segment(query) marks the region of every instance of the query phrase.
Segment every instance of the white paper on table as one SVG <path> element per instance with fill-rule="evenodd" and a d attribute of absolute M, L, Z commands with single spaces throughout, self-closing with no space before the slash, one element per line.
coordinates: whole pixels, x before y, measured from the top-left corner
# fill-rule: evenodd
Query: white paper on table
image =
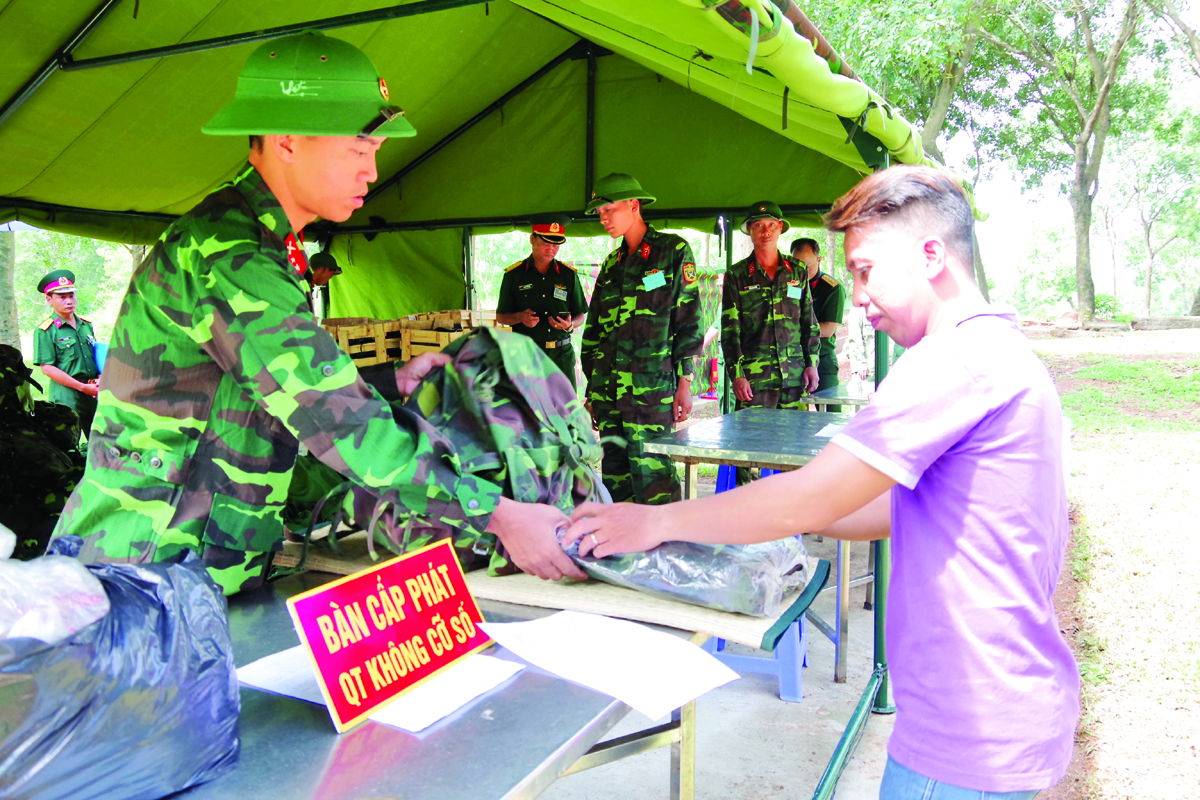
<path fill-rule="evenodd" d="M 371 715 L 373 721 L 416 733 L 444 718 L 478 697 L 490 691 L 522 669 L 525 665 L 475 653 Z M 314 668 L 304 648 L 300 645 L 260 659 L 238 669 L 238 679 L 243 684 L 275 693 L 323 705 L 325 701 L 321 693 Z"/>
<path fill-rule="evenodd" d="M 827 438 L 831 438 L 841 431 L 846 427 L 845 424 L 836 424 L 830 423 L 825 426 L 819 431 L 814 434 L 815 437 Z"/>
<path fill-rule="evenodd" d="M 677 636 L 652 630 L 637 623 L 574 611 L 562 611 L 544 618 L 520 623 L 482 623 L 481 627 L 497 642 L 528 662 L 560 676 L 613 696 L 651 719 L 657 719 L 713 689 L 737 678 L 737 673 L 700 648 Z"/>

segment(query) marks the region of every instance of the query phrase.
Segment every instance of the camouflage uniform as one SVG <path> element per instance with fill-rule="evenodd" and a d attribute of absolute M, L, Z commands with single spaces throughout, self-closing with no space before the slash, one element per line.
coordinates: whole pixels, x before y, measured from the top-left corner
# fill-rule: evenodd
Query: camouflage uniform
<path fill-rule="evenodd" d="M 814 315 L 805 265 L 779 252 L 779 263 L 773 280 L 757 265 L 754 255 L 736 263 L 726 273 L 723 286 L 722 347 L 729 379 L 746 378 L 754 395 L 749 402 L 737 401 L 736 409 L 754 407 L 800 409 L 804 388 L 803 373 L 807 366 L 817 367 L 819 354 L 819 326 Z M 749 469 L 738 468 L 738 484 L 749 479 Z"/>
<path fill-rule="evenodd" d="M 42 322 L 34 332 L 34 364 L 55 366 L 77 380 L 85 383 L 99 377 L 93 349 L 96 341 L 92 321 L 76 313 L 76 326 L 71 326 L 56 314 Z M 47 393 L 50 402 L 67 406 L 77 413 L 84 436 L 89 435 L 98 400 L 84 393 L 50 380 Z"/>
<path fill-rule="evenodd" d="M 841 324 L 844 311 L 845 291 L 837 280 L 828 274 L 819 270 L 809 282 L 810 291 L 813 301 L 814 313 L 818 323 L 834 323 Z M 821 337 L 819 349 L 819 383 L 817 391 L 838 386 L 839 382 L 835 334 L 828 337 Z M 833 412 L 842 411 L 841 406 L 828 406 L 827 410 Z"/>
<path fill-rule="evenodd" d="M 300 440 L 320 460 L 381 496 L 457 528 L 481 534 L 499 500 L 499 487 L 461 471 L 457 453 L 426 423 L 413 417 L 398 422 L 389 406 L 360 379 L 352 361 L 313 320 L 302 276 L 306 265 L 284 211 L 257 171 L 247 163 L 235 178 L 170 226 L 134 274 L 111 341 L 86 473 L 68 503 L 54 535 L 78 534 L 84 537 L 83 561 L 130 562 L 167 561 L 186 549 L 198 552 L 227 594 L 260 584 L 271 553 L 282 542 L 282 514 Z"/>
<path fill-rule="evenodd" d="M 700 306 L 696 270 L 689 244 L 677 235 L 657 232 L 649 225 L 640 245 L 630 254 L 624 242 L 604 260 L 597 279 L 582 340 L 581 359 L 588 397 L 602 440 L 614 437 L 626 443 L 605 442 L 602 477 L 615 503 L 629 500 L 656 505 L 680 499 L 681 492 L 674 466 L 667 457 L 645 454 L 644 443 L 673 429 L 673 401 L 680 376 L 692 374 L 692 358 L 701 352 Z"/>
<path fill-rule="evenodd" d="M 562 316 L 574 317 L 587 311 L 587 303 L 578 275 L 573 267 L 556 259 L 550 264 L 545 275 L 540 274 L 534 265 L 533 258 L 529 257 L 508 267 L 502 280 L 497 307 L 497 314 L 507 314 L 532 309 L 539 317 L 539 323 L 532 328 L 519 323 L 513 327 L 513 331 L 528 337 L 543 347 L 546 355 L 568 378 L 573 388 L 576 382 L 575 357 L 571 331 L 550 328 L 549 317 Z"/>
<path fill-rule="evenodd" d="M 5 455 L 0 461 L 0 497 L 6 498 L 0 505 L 0 521 L 18 536 L 14 558 L 26 559 L 41 555 L 62 509 L 84 470 L 84 460 L 78 449 L 80 432 L 78 416 L 67 406 L 33 400 L 28 387 L 36 384 L 18 349 L 0 344 L 0 451 Z"/>

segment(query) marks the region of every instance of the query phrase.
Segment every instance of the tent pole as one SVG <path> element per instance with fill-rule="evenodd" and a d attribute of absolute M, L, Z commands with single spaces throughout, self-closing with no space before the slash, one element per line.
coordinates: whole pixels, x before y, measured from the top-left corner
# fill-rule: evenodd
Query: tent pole
<path fill-rule="evenodd" d="M 80 60 L 65 59 L 60 67 L 65 71 L 72 71 L 130 63 L 137 61 L 205 51 L 249 43 L 258 42 L 311 30 L 326 30 L 385 21 L 481 4 L 486 0 L 423 0 L 418 2 L 306 22 L 246 32 L 185 43 Z"/>
<path fill-rule="evenodd" d="M 38 89 L 63 62 L 70 58 L 70 54 L 93 32 L 120 0 L 104 0 L 92 14 L 58 51 L 45 62 L 39 71 L 24 84 L 19 91 L 0 108 L 0 127 L 4 124 Z"/>
<path fill-rule="evenodd" d="M 475 298 L 473 268 L 473 251 L 472 230 L 471 226 L 463 226 L 463 267 L 465 283 L 465 309 L 474 311 L 475 305 Z"/>
<path fill-rule="evenodd" d="M 725 258 L 725 280 L 728 280 L 733 264 L 733 255 L 732 246 L 733 242 L 732 215 L 726 214 L 723 219 L 723 227 Z M 721 376 L 722 388 L 720 403 L 722 415 L 734 412 L 734 401 L 731 382 L 728 377 L 728 369 L 726 364 L 726 374 Z"/>
<path fill-rule="evenodd" d="M 585 182 L 584 205 L 590 200 L 592 188 L 594 184 L 595 126 L 596 87 L 597 69 L 597 61 L 593 46 L 589 44 L 587 55 L 586 133 L 585 152 Z"/>
<path fill-rule="evenodd" d="M 580 43 L 578 42 L 527 78 L 420 155 L 392 176 L 375 186 L 364 198 L 364 205 L 380 193 L 400 180 L 438 152 L 443 149 L 538 80 L 575 54 Z M 451 227 L 459 227 L 460 223 Z"/>

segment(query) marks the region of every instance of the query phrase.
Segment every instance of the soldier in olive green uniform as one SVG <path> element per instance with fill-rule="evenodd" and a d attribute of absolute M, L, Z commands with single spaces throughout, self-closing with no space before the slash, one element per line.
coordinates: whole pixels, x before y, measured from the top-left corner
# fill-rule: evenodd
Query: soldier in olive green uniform
<path fill-rule="evenodd" d="M 692 358 L 701 354 L 700 308 L 696 266 L 688 243 L 677 235 L 659 232 L 642 221 L 641 207 L 654 201 L 630 175 L 613 173 L 598 181 L 586 211 L 598 214 L 609 236 L 624 240 L 604 261 L 594 288 L 582 342 L 581 359 L 592 417 L 604 442 L 603 480 L 614 500 L 658 504 L 680 499 L 681 491 L 673 463 L 665 457 L 644 453 L 645 442 L 669 432 L 675 422 L 686 420 L 691 411 Z"/>
<path fill-rule="evenodd" d="M 95 362 L 94 347 L 96 341 L 92 322 L 75 312 L 77 300 L 74 282 L 75 276 L 70 270 L 61 269 L 50 272 L 39 281 L 38 291 L 45 293 L 47 302 L 56 313 L 41 323 L 35 331 L 33 364 L 42 366 L 42 371 L 50 380 L 48 396 L 52 402 L 67 406 L 78 414 L 83 434 L 89 438 L 97 403 L 99 371 Z"/>
<path fill-rule="evenodd" d="M 85 540 L 81 560 L 125 563 L 171 560 L 189 550 L 200 554 L 210 574 L 229 594 L 259 585 L 283 534 L 282 516 L 299 445 L 336 471 L 383 499 L 455 529 L 468 540 L 494 532 L 520 568 L 546 578 L 585 577 L 561 551 L 554 531 L 567 520 L 561 509 L 503 499 L 499 486 L 468 471 L 447 439 L 418 415 L 391 407 L 360 378 L 353 362 L 313 319 L 304 277 L 308 269 L 300 238 L 304 226 L 317 218 L 344 222 L 359 206 L 376 174 L 375 153 L 388 137 L 415 135 L 374 66 L 360 50 L 336 38 L 309 32 L 267 42 L 253 52 L 242 71 L 235 96 L 203 129 L 210 134 L 251 136 L 250 160 L 226 183 L 171 225 L 133 275 L 113 335 L 86 472 L 65 508 L 54 535 L 78 534 Z M 447 356 L 424 354 L 396 371 L 397 387 L 403 395 Z"/>
<path fill-rule="evenodd" d="M 527 336 L 541 346 L 548 357 L 568 378 L 574 387 L 576 382 L 575 354 L 572 339 L 573 330 L 582 325 L 586 317 L 587 303 L 578 275 L 573 267 L 555 259 L 558 249 L 565 241 L 564 228 L 570 219 L 563 215 L 535 223 L 530 236 L 531 256 L 507 268 L 500 288 L 497 309 L 497 323 L 512 326 L 514 331 Z"/>
<path fill-rule="evenodd" d="M 783 255 L 777 248 L 779 236 L 790 226 L 774 202 L 762 201 L 751 206 L 741 229 L 753 239 L 754 252 L 728 269 L 723 284 L 722 317 L 722 351 L 739 409 L 754 406 L 769 408 L 797 409 L 802 407 L 801 396 L 817 387 L 818 335 L 804 266 Z M 751 479 L 749 470 L 740 467 L 737 472 L 739 485 Z"/>
<path fill-rule="evenodd" d="M 842 320 L 846 293 L 838 281 L 831 276 L 820 271 L 821 260 L 819 244 L 812 238 L 801 238 L 792 242 L 791 251 L 795 260 L 803 262 L 806 268 L 816 318 L 820 326 L 820 340 L 818 372 L 820 380 L 818 391 L 839 385 L 836 345 L 836 331 Z M 827 410 L 833 412 L 842 411 L 841 406 L 828 406 Z"/>

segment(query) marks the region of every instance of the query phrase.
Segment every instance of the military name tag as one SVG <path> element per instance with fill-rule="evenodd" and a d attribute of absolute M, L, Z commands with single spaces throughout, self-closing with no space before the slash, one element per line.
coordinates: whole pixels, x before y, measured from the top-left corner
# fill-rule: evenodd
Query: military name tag
<path fill-rule="evenodd" d="M 643 289 L 648 291 L 665 285 L 666 281 L 664 273 L 656 271 L 645 276 L 643 280 Z"/>
<path fill-rule="evenodd" d="M 788 286 L 787 293 L 787 297 L 790 299 L 801 299 L 803 295 L 803 289 L 799 286 Z"/>
<path fill-rule="evenodd" d="M 568 296 L 565 288 L 561 287 L 556 287 L 553 292 L 554 299 L 562 301 L 566 301 Z"/>

